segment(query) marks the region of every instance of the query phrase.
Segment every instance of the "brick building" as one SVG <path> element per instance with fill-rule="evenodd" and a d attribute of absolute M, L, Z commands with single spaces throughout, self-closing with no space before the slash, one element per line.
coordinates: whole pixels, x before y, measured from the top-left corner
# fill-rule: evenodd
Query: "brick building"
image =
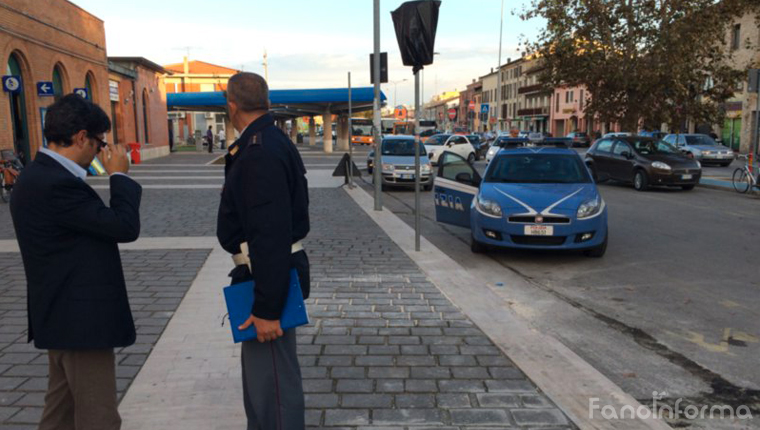
<path fill-rule="evenodd" d="M 114 142 L 121 143 L 140 143 L 142 159 L 148 159 L 168 155 L 170 151 L 169 141 L 170 137 L 169 132 L 164 76 L 171 75 L 170 71 L 142 57 L 109 57 L 109 98 Z"/>
<path fill-rule="evenodd" d="M 227 83 L 230 77 L 240 71 L 196 60 L 190 61 L 185 56 L 183 63 L 170 64 L 162 67 L 172 74 L 164 75 L 166 93 L 205 92 L 224 91 L 227 87 Z M 187 138 L 194 135 L 198 138 L 208 127 L 212 125 L 215 136 L 219 130 L 225 129 L 223 114 L 210 112 L 170 112 L 169 117 L 174 143 L 179 144 L 186 142 Z"/>
<path fill-rule="evenodd" d="M 48 106 L 57 98 L 78 88 L 86 88 L 90 99 L 108 111 L 108 68 L 104 27 L 103 21 L 66 0 L 2 0 L 0 7 L 0 57 L 5 63 L 4 75 L 18 76 L 21 84 L 17 93 L 3 91 L 0 95 L 0 149 L 11 149 L 23 155 L 26 161 L 35 155 L 38 148 L 44 144 L 42 127 L 44 115 Z M 38 96 L 37 83 L 52 82 L 54 96 Z M 109 133 L 108 140 L 114 137 Z"/>

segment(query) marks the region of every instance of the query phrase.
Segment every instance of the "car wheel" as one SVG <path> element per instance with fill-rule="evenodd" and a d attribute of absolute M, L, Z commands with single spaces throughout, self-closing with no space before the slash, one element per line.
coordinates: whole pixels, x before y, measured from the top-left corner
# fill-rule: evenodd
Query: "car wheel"
<path fill-rule="evenodd" d="M 689 185 L 683 185 L 681 188 L 686 191 L 693 190 L 695 187 L 694 183 Z"/>
<path fill-rule="evenodd" d="M 475 240 L 474 236 L 471 236 L 471 252 L 478 254 L 479 253 L 483 253 L 487 251 L 487 246 Z"/>
<path fill-rule="evenodd" d="M 648 179 L 646 173 L 642 170 L 638 170 L 635 175 L 633 183 L 634 187 L 637 191 L 646 191 L 649 187 L 648 183 Z"/>
<path fill-rule="evenodd" d="M 423 188 L 424 191 L 430 191 L 432 189 L 432 185 L 424 185 Z"/>
<path fill-rule="evenodd" d="M 476 158 L 474 153 L 470 153 L 468 157 L 467 158 L 468 163 L 472 164 L 474 163 Z"/>
<path fill-rule="evenodd" d="M 600 258 L 604 256 L 606 252 L 608 241 L 608 232 L 605 232 L 605 238 L 603 242 L 598 246 L 584 251 L 584 255 L 588 257 L 595 258 Z"/>

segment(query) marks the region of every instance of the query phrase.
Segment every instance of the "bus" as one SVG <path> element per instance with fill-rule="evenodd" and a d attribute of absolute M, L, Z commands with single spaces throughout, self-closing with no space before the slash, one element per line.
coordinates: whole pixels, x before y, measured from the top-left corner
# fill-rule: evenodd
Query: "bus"
<path fill-rule="evenodd" d="M 351 118 L 351 128 L 352 126 L 351 141 L 352 144 L 373 145 L 373 120 L 364 118 Z"/>

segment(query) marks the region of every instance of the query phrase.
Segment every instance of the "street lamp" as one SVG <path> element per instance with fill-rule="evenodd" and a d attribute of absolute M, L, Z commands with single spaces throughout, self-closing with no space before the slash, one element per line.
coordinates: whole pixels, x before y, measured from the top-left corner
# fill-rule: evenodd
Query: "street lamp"
<path fill-rule="evenodd" d="M 395 109 L 397 105 L 396 104 L 397 88 L 397 84 L 400 83 L 407 81 L 409 79 L 401 79 L 403 80 L 394 81 L 390 81 L 389 83 L 394 85 L 394 91 L 393 108 Z"/>

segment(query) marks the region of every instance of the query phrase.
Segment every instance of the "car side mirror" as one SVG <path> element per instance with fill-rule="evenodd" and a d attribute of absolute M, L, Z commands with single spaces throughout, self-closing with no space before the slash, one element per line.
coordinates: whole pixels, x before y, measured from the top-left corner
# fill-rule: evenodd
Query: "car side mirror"
<path fill-rule="evenodd" d="M 471 174 L 467 172 L 461 172 L 456 175 L 455 180 L 458 182 L 469 184 L 473 184 L 473 178 Z"/>

